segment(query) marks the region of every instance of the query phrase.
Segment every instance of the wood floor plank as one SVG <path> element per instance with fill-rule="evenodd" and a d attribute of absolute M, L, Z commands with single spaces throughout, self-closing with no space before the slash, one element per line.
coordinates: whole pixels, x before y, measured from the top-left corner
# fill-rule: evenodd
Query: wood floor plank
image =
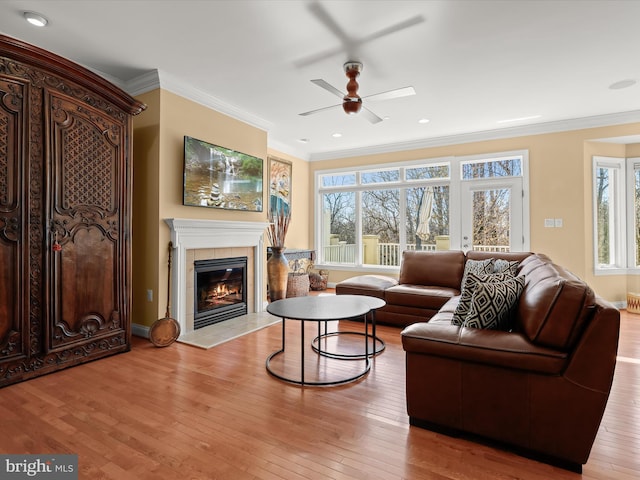
<path fill-rule="evenodd" d="M 380 325 L 377 334 L 387 342 L 387 349 L 374 360 L 370 373 L 359 381 L 337 387 L 303 388 L 282 382 L 267 373 L 264 360 L 280 346 L 281 325 L 277 324 L 207 350 L 177 343 L 158 349 L 142 338 L 134 338 L 132 351 L 0 389 L 0 451 L 7 453 L 78 453 L 80 478 L 115 480 L 212 479 L 255 480 L 310 479 L 354 480 L 476 480 L 503 479 L 542 480 L 553 479 L 626 480 L 640 477 L 640 316 L 623 312 L 618 364 L 610 399 L 589 461 L 580 475 L 481 444 L 409 426 L 406 412 L 404 362 L 399 329 Z M 310 358 L 306 366 L 317 378 L 349 374 L 359 367 L 354 363 Z M 292 375 L 299 373 L 299 347 L 294 341 L 281 365 Z M 299 335 L 299 323 L 287 322 L 287 335 L 294 339 Z M 360 325 L 342 321 L 336 328 L 354 330 Z M 309 341 L 315 336 L 313 325 L 305 333 Z"/>

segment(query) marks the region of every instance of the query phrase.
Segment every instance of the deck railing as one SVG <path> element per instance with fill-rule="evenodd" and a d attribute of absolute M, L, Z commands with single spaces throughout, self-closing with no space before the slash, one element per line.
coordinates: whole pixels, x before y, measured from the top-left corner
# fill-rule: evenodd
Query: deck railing
<path fill-rule="evenodd" d="M 328 245 L 323 247 L 323 258 L 325 263 L 339 263 L 354 264 L 356 258 L 357 244 L 345 244 L 341 243 L 336 245 Z"/>
<path fill-rule="evenodd" d="M 351 244 L 341 243 L 336 245 L 328 245 L 323 247 L 323 259 L 324 263 L 350 264 L 356 264 L 357 244 Z M 380 243 L 376 246 L 378 251 L 376 257 L 378 261 L 377 265 L 386 266 L 399 266 L 401 259 L 400 245 L 395 243 Z M 484 252 L 510 252 L 510 246 L 498 246 L 474 245 L 473 250 Z M 406 250 L 436 251 L 436 244 L 424 244 L 419 247 L 415 244 L 406 244 Z M 365 244 L 364 248 L 368 248 Z"/>

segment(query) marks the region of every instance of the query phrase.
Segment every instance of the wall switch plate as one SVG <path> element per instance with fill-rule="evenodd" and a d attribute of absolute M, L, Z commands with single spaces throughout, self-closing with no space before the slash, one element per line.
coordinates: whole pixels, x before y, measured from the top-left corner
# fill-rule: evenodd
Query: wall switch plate
<path fill-rule="evenodd" d="M 147 300 L 148 302 L 152 302 L 153 300 L 153 290 L 149 289 L 147 291 Z"/>
<path fill-rule="evenodd" d="M 554 219 L 554 225 L 556 228 L 560 228 L 563 227 L 563 219 L 561 218 L 558 218 Z"/>
<path fill-rule="evenodd" d="M 546 218 L 544 221 L 544 225 L 546 228 L 550 228 L 554 227 L 555 223 L 553 218 Z"/>

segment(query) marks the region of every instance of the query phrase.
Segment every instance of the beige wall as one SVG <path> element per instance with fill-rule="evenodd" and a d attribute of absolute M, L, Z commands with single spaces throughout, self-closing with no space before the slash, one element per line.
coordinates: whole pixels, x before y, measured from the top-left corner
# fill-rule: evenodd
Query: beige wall
<path fill-rule="evenodd" d="M 232 118 L 173 93 L 160 89 L 141 95 L 138 99 L 148 104 L 147 110 L 134 119 L 133 294 L 132 323 L 149 326 L 158 318 L 164 317 L 167 304 L 168 244 L 171 232 L 163 219 L 170 218 L 211 219 L 232 221 L 265 222 L 267 194 L 263 194 L 263 212 L 245 212 L 183 205 L 183 152 L 185 135 L 261 158 L 264 162 L 263 185 L 267 186 L 267 132 Z M 308 163 L 277 152 L 272 154 L 293 162 L 293 206 L 291 226 L 286 244 L 292 248 L 309 248 L 308 195 Z M 147 290 L 153 290 L 153 301 L 147 301 Z"/>
<path fill-rule="evenodd" d="M 545 253 L 587 281 L 599 294 L 612 301 L 625 301 L 627 291 L 640 291 L 640 276 L 593 276 L 593 237 L 591 185 L 591 156 L 596 155 L 640 157 L 640 144 L 622 145 L 592 141 L 596 139 L 633 135 L 640 133 L 640 124 L 632 124 L 469 143 L 314 162 L 307 162 L 267 147 L 267 132 L 251 126 L 172 93 L 159 89 L 138 97 L 149 106 L 146 111 L 134 118 L 133 322 L 148 326 L 165 313 L 167 297 L 167 246 L 171 235 L 163 219 L 172 217 L 185 218 L 254 221 L 266 222 L 266 212 L 246 212 L 182 206 L 183 136 L 188 135 L 265 159 L 264 185 L 267 185 L 267 156 L 272 155 L 292 162 L 292 218 L 286 243 L 288 248 L 313 248 L 314 174 L 317 170 L 399 162 L 450 156 L 463 156 L 525 149 L 529 151 L 530 189 L 531 250 Z M 358 272 L 331 270 L 329 281 L 335 283 Z M 544 218 L 563 218 L 563 228 L 544 228 Z M 153 292 L 153 302 L 147 302 L 146 292 L 150 288 Z M 266 208 L 267 197 L 266 192 L 262 200 Z"/>
<path fill-rule="evenodd" d="M 270 149 L 268 153 L 272 156 L 292 162 L 291 205 L 291 209 L 292 215 L 289 230 L 286 239 L 286 248 L 307 249 L 311 247 L 313 226 L 311 207 L 311 201 L 313 197 L 312 186 L 310 183 L 309 166 L 309 162 L 307 162 L 279 151 Z"/>
<path fill-rule="evenodd" d="M 132 288 L 133 293 L 132 322 L 150 325 L 158 316 L 158 303 L 157 299 L 159 286 L 158 274 L 159 243 L 152 238 L 157 237 L 157 220 L 159 216 L 159 157 L 160 89 L 137 97 L 148 106 L 146 110 L 134 118 L 133 125 L 133 164 L 132 271 L 133 275 Z M 146 289 L 153 289 L 153 302 L 146 301 Z M 166 280 L 163 287 L 166 289 Z"/>
<path fill-rule="evenodd" d="M 530 188 L 530 209 L 531 251 L 545 253 L 558 263 L 566 267 L 587 281 L 599 294 L 612 301 L 624 301 L 629 284 L 640 289 L 640 283 L 635 277 L 619 276 L 593 276 L 591 184 L 591 156 L 595 154 L 617 154 L 631 156 L 628 152 L 640 153 L 638 146 L 629 146 L 591 142 L 596 139 L 639 134 L 640 124 L 625 125 L 519 137 L 357 157 L 337 159 L 310 163 L 310 183 L 316 171 L 325 169 L 388 163 L 452 156 L 472 155 L 525 149 L 529 151 Z M 332 270 L 328 281 L 336 282 L 354 275 L 354 272 Z M 564 227 L 560 228 L 544 228 L 544 218 L 562 218 Z"/>

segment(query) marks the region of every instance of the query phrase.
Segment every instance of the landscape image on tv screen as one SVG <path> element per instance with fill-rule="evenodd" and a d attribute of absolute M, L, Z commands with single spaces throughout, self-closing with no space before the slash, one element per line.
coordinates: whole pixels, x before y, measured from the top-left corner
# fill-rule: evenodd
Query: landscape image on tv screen
<path fill-rule="evenodd" d="M 208 142 L 185 136 L 184 141 L 184 205 L 261 212 L 263 208 L 263 160 L 257 157 L 215 145 Z"/>

